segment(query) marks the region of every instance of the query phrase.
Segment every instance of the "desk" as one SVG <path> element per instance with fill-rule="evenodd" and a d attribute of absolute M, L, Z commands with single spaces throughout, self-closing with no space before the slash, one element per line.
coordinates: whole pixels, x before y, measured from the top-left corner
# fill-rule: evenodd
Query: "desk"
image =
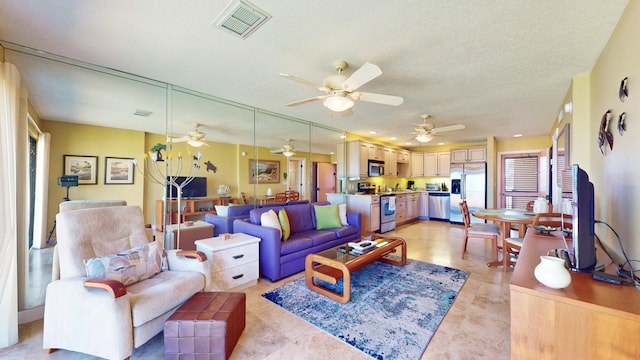
<path fill-rule="evenodd" d="M 551 289 L 539 283 L 534 276 L 534 269 L 540 261 L 539 255 L 545 255 L 549 250 L 564 247 L 559 232 L 552 232 L 553 236 L 539 235 L 535 229 L 528 229 L 511 280 L 510 288 L 511 326 L 511 359 L 640 359 L 640 342 L 637 337 L 640 332 L 640 292 L 632 286 L 616 285 L 594 280 L 589 273 L 571 272 L 572 283 L 565 289 Z"/>
<path fill-rule="evenodd" d="M 262 196 L 256 197 L 256 202 L 257 200 L 260 206 L 261 204 L 261 206 L 270 201 L 271 201 L 275 200 L 275 196 L 270 196 L 266 195 L 268 196 Z"/>

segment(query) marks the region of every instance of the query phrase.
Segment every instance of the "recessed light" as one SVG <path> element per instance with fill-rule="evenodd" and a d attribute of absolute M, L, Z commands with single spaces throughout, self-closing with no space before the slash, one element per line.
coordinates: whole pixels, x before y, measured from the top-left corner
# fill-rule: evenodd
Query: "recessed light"
<path fill-rule="evenodd" d="M 394 137 L 391 137 L 388 139 L 392 140 L 396 140 L 398 138 Z"/>
<path fill-rule="evenodd" d="M 524 135 L 522 134 L 516 134 L 512 136 L 518 138 L 516 137 L 521 137 Z"/>
<path fill-rule="evenodd" d="M 444 145 L 445 143 L 444 142 L 440 142 L 440 143 L 437 144 L 439 145 Z"/>
<path fill-rule="evenodd" d="M 369 134 L 375 134 L 378 132 L 374 131 L 369 131 Z"/>
<path fill-rule="evenodd" d="M 411 142 L 407 142 L 404 144 L 408 145 L 412 145 L 412 143 Z"/>

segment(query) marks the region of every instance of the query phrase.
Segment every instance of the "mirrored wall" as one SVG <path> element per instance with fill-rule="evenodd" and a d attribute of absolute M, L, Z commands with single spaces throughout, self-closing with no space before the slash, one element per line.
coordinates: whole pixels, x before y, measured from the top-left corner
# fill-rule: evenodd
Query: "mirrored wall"
<path fill-rule="evenodd" d="M 107 183 L 105 171 L 105 157 L 132 158 L 144 164 L 144 155 L 159 143 L 167 146 L 167 153 L 185 157 L 201 154 L 201 166 L 196 175 L 207 179 L 207 197 L 216 197 L 220 186 L 228 186 L 232 198 L 256 205 L 265 195 L 292 189 L 300 192 L 302 199 L 311 201 L 324 200 L 323 194 L 329 191 L 341 191 L 341 185 L 335 177 L 338 144 L 346 140 L 343 131 L 226 100 L 223 94 L 205 94 L 176 85 L 121 72 L 0 41 L 4 52 L 4 60 L 17 66 L 29 91 L 30 111 L 43 132 L 51 133 L 49 173 L 35 175 L 48 177 L 47 235 L 53 227 L 55 215 L 67 189 L 72 200 L 117 198 L 127 200 L 128 204 L 143 206 L 146 222 L 156 224 L 156 202 L 165 199 L 165 188 L 151 180 L 148 173 L 143 174 L 136 172 L 132 184 L 114 186 Z M 96 183 L 65 189 L 57 184 L 58 177 L 63 174 L 63 156 L 69 154 L 98 156 Z M 20 280 L 20 311 L 44 304 L 44 289 L 49 278 L 30 273 L 34 267 L 25 256 L 20 267 L 24 270 Z M 182 140 L 196 130 L 204 134 L 205 145 L 196 147 Z M 334 190 L 320 189 L 319 175 L 331 171 L 334 179 Z M 30 239 L 22 244 L 29 252 L 35 243 L 47 248 L 50 239 Z M 265 175 L 261 170 L 265 164 L 275 168 Z M 36 296 L 30 291 L 35 288 L 41 289 Z M 176 168 L 164 170 L 179 173 Z"/>

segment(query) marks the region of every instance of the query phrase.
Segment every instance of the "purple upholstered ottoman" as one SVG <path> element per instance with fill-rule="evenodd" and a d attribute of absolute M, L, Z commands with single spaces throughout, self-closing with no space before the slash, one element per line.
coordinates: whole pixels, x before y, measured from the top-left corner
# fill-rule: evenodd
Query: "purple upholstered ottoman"
<path fill-rule="evenodd" d="M 199 292 L 193 296 L 182 305 L 176 311 L 164 324 L 165 360 L 173 360 L 228 359 L 245 327 L 246 294 L 237 292 Z"/>

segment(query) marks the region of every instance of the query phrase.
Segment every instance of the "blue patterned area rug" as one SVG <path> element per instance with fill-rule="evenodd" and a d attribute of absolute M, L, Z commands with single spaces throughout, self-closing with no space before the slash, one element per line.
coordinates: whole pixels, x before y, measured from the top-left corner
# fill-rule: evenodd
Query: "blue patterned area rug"
<path fill-rule="evenodd" d="M 306 285 L 304 277 L 295 280 L 262 295 L 264 297 L 304 320 L 377 359 L 419 359 L 470 274 L 461 270 L 408 259 L 406 266 L 396 266 L 379 262 L 375 262 L 352 274 L 351 301 L 343 305 L 309 290 Z M 341 287 L 341 280 L 334 290 Z M 335 285 L 323 284 L 330 288 Z"/>

